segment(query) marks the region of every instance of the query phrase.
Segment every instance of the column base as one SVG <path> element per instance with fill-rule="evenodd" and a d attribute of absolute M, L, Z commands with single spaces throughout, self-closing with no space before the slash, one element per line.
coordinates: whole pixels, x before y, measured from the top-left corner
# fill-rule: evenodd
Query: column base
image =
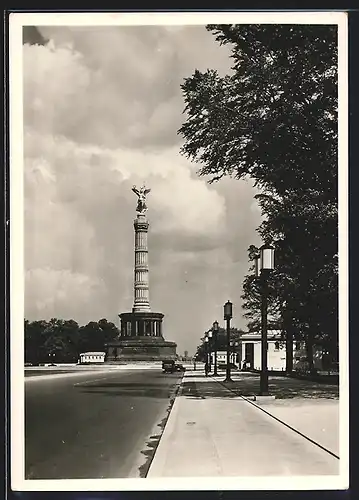
<path fill-rule="evenodd" d="M 120 314 L 121 324 L 121 335 L 117 340 L 106 345 L 106 362 L 141 361 L 160 361 L 172 359 L 176 360 L 176 343 L 164 340 L 162 333 L 162 322 L 164 314 L 156 312 L 134 311 Z"/>
<path fill-rule="evenodd" d="M 106 344 L 106 355 L 105 362 L 112 363 L 121 363 L 131 361 L 153 361 L 176 360 L 176 348 L 177 346 L 175 342 L 166 341 L 162 338 L 154 337 L 138 337 L 131 339 L 122 339 Z"/>

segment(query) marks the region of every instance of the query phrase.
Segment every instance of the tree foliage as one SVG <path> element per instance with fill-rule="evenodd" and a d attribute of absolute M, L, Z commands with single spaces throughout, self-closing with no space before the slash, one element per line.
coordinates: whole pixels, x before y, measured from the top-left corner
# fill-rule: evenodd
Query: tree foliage
<path fill-rule="evenodd" d="M 79 326 L 77 322 L 73 320 L 64 320 L 53 318 L 48 321 L 43 320 L 30 322 L 26 319 L 24 324 L 25 344 L 25 362 L 33 363 L 58 362 L 77 362 L 80 352 L 93 351 L 103 351 L 105 343 L 115 339 L 119 336 L 119 330 L 113 323 L 109 322 L 105 319 L 102 319 L 97 322 L 91 322 L 84 326 Z"/>
<path fill-rule="evenodd" d="M 226 351 L 227 347 L 227 332 L 225 328 L 219 327 L 217 335 L 217 341 L 216 343 L 217 351 Z M 206 346 L 204 341 L 205 335 L 201 339 L 201 341 L 197 348 L 196 353 L 196 359 L 200 361 L 205 361 Z M 240 340 L 240 336 L 244 333 L 243 330 L 232 327 L 230 330 L 230 342 L 232 343 Z M 213 336 L 211 341 L 211 345 L 212 351 L 214 347 L 213 340 Z"/>
<path fill-rule="evenodd" d="M 202 72 L 196 70 L 193 75 L 185 79 L 182 87 L 187 117 L 179 131 L 185 141 L 180 152 L 200 164 L 199 175 L 208 177 L 210 183 L 227 175 L 240 180 L 250 176 L 258 191 L 257 200 L 264 220 L 258 230 L 263 240 L 274 243 L 276 250 L 276 268 L 270 279 L 270 296 L 269 307 L 273 322 L 289 326 L 297 337 L 305 338 L 309 344 L 320 339 L 335 348 L 338 334 L 337 303 L 337 260 L 338 248 L 337 225 L 337 190 L 338 186 L 337 143 L 337 27 L 328 25 L 208 25 L 207 30 L 213 33 L 219 43 L 231 46 L 232 73 L 223 77 L 212 69 Z M 243 283 L 243 303 L 250 326 L 258 325 L 260 292 L 250 270 Z M 250 261 L 257 249 L 249 247 Z"/>

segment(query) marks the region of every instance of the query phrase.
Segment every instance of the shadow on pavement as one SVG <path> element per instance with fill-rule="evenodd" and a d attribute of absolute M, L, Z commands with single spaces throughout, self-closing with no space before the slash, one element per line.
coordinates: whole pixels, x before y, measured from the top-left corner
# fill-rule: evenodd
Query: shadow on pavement
<path fill-rule="evenodd" d="M 259 393 L 259 375 L 245 374 L 235 374 L 233 382 L 223 383 L 224 379 L 213 379 L 204 377 L 203 383 L 201 380 L 191 381 L 187 375 L 182 387 L 182 395 L 187 397 L 200 399 L 213 398 L 223 398 L 228 399 L 235 398 L 241 395 L 249 397 Z M 279 399 L 291 399 L 295 398 L 306 399 L 339 399 L 339 387 L 335 384 L 328 384 L 318 383 L 306 380 L 301 380 L 283 377 L 274 377 L 269 377 L 269 393 Z"/>
<path fill-rule="evenodd" d="M 193 371 L 191 372 L 186 372 L 185 375 L 186 379 L 195 378 L 209 379 L 209 375 L 207 378 L 204 373 Z"/>
<path fill-rule="evenodd" d="M 61 369 L 63 370 L 25 370 L 24 374 L 25 378 L 27 377 L 42 376 L 59 374 L 78 373 L 80 372 L 77 370 L 67 370 Z"/>
<path fill-rule="evenodd" d="M 169 385 L 158 383 L 148 383 L 144 382 L 138 383 L 134 382 L 132 383 L 110 382 L 89 384 L 85 386 L 76 386 L 75 389 L 83 393 L 94 394 L 100 394 L 110 396 L 148 397 L 169 399 L 172 396 L 177 386 L 176 382 L 179 381 L 179 377 L 173 377 L 173 384 Z"/>
<path fill-rule="evenodd" d="M 204 382 L 196 381 L 185 381 L 182 386 L 181 396 L 184 396 L 195 399 L 219 398 L 232 399 L 239 396 L 234 392 L 228 391 L 223 385 L 219 383 L 214 380 L 202 381 Z"/>

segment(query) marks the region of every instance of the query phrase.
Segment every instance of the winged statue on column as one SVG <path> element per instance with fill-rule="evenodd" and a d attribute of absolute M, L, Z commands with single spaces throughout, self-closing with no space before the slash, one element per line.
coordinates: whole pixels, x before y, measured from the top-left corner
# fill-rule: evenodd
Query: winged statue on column
<path fill-rule="evenodd" d="M 136 209 L 136 211 L 140 213 L 144 213 L 147 211 L 146 198 L 149 193 L 151 189 L 145 187 L 144 185 L 140 188 L 139 189 L 134 185 L 132 189 L 132 190 L 138 197 L 138 201 Z"/>

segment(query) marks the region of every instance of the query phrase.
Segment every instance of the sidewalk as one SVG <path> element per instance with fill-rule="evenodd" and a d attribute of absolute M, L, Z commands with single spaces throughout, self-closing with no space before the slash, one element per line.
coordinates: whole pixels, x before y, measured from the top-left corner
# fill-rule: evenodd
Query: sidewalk
<path fill-rule="evenodd" d="M 263 412 L 211 377 L 206 378 L 202 371 L 187 371 L 184 377 L 181 391 L 174 404 L 147 476 L 148 478 L 163 477 L 287 476 L 296 475 L 334 475 L 339 473 L 339 460 L 322 450 Z M 308 401 L 303 405 L 304 397 L 296 400 L 275 400 L 268 403 L 260 403 L 269 411 L 277 416 L 303 424 L 308 431 L 310 420 L 312 428 L 321 427 L 321 420 L 325 420 L 326 430 L 325 435 L 338 435 L 337 421 L 333 416 L 338 410 L 338 399 L 328 403 L 327 399 Z M 246 382 L 246 374 L 235 374 L 236 381 L 231 385 L 235 387 Z M 313 418 L 313 404 L 315 408 L 315 418 Z"/>
<path fill-rule="evenodd" d="M 269 392 L 277 397 L 266 401 L 255 401 L 256 405 L 312 439 L 339 456 L 339 387 L 335 384 L 324 384 L 301 379 L 296 379 L 278 376 L 269 376 Z M 259 376 L 244 372 L 231 374 L 234 383 L 230 387 L 238 394 L 248 396 L 257 392 L 259 385 Z M 223 381 L 224 377 L 217 377 L 217 381 Z"/>

